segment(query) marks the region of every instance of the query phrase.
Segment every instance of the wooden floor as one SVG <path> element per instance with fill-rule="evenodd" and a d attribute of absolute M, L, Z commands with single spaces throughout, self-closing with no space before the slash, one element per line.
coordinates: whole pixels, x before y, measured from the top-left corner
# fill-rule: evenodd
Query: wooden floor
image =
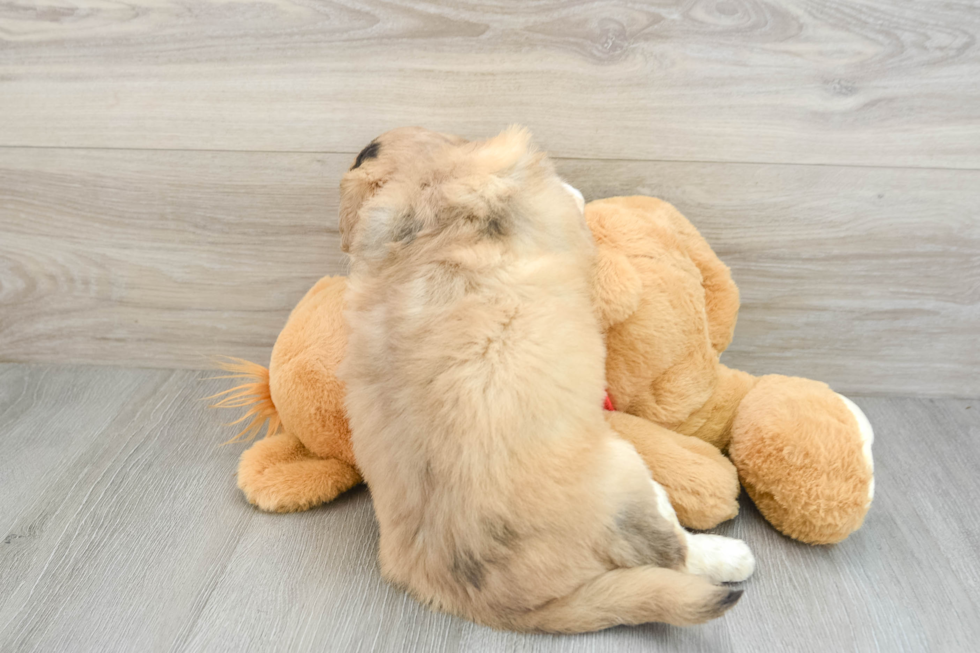
<path fill-rule="evenodd" d="M 980 400 L 855 397 L 876 427 L 876 498 L 863 528 L 840 545 L 817 549 L 781 538 L 745 500 L 740 516 L 717 530 L 747 540 L 760 565 L 739 605 L 721 620 L 691 629 L 652 625 L 571 637 L 531 636 L 499 632 L 428 611 L 380 579 L 375 557 L 377 533 L 368 493 L 363 487 L 323 508 L 291 515 L 262 514 L 246 503 L 234 485 L 234 470 L 241 446 L 219 446 L 230 432 L 198 397 L 223 387 L 199 372 L 0 364 L 0 596 L 0 651 L 583 651 L 775 651 L 975 651 L 980 637 L 980 509 L 976 500 L 980 493 Z"/>

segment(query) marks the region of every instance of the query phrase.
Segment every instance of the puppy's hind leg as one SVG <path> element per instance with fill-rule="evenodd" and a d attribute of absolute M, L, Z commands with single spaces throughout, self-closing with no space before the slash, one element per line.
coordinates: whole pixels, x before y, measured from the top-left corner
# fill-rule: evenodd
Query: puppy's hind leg
<path fill-rule="evenodd" d="M 690 533 L 681 527 L 665 490 L 656 481 L 651 481 L 656 495 L 658 512 L 665 518 L 673 522 L 687 544 L 687 554 L 683 571 L 705 577 L 715 582 L 737 582 L 745 580 L 755 571 L 755 560 L 748 546 L 741 540 L 710 534 L 696 534 Z"/>

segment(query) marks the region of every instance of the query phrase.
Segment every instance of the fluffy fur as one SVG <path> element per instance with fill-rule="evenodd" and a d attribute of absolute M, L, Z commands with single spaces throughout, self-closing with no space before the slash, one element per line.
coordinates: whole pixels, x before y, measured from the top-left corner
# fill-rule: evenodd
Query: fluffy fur
<path fill-rule="evenodd" d="M 346 405 L 357 463 L 370 488 L 380 529 L 380 558 L 383 574 L 432 607 L 500 628 L 570 632 L 652 621 L 688 625 L 717 617 L 733 605 L 741 593 L 712 583 L 745 579 L 755 566 L 749 551 L 740 541 L 687 534 L 635 449 L 614 433 L 603 416 L 605 347 L 591 297 L 595 246 L 580 210 L 560 182 L 546 156 L 532 149 L 527 132 L 515 128 L 477 144 L 411 127 L 387 133 L 368 146 L 342 181 L 341 234 L 352 261 L 347 298 L 349 344 L 338 374 L 348 388 Z"/>

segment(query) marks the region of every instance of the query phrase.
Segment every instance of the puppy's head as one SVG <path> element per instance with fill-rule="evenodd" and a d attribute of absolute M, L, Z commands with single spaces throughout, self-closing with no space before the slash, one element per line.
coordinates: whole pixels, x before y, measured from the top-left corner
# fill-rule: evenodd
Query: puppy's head
<path fill-rule="evenodd" d="M 547 156 L 533 148 L 528 131 L 513 126 L 490 140 L 469 142 L 462 138 L 414 127 L 392 130 L 375 139 L 361 151 L 341 182 L 340 228 L 342 249 L 354 256 L 367 255 L 373 258 L 425 238 L 441 235 L 470 239 L 503 239 L 509 236 L 558 235 L 566 230 L 580 238 L 584 227 L 580 194 L 558 178 Z"/>
<path fill-rule="evenodd" d="M 404 127 L 387 132 L 376 138 L 360 152 L 341 182 L 340 223 L 341 247 L 344 252 L 350 252 L 358 235 L 362 214 L 370 210 L 369 203 L 373 202 L 377 210 L 387 202 L 382 201 L 392 182 L 403 182 L 408 178 L 435 164 L 441 153 L 467 142 L 458 136 L 435 132 L 419 127 Z"/>

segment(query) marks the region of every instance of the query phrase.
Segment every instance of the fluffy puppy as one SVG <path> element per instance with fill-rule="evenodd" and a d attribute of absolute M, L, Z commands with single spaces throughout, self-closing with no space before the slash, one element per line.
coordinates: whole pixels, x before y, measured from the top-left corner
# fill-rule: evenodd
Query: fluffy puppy
<path fill-rule="evenodd" d="M 532 149 L 527 132 L 514 127 L 487 141 L 471 142 L 416 127 L 387 132 L 367 146 L 343 180 L 340 219 L 343 249 L 352 257 L 347 300 L 350 335 L 341 377 L 345 382 L 354 453 L 372 496 L 380 529 L 380 559 L 383 575 L 434 608 L 502 629 L 578 632 L 652 621 L 683 625 L 700 623 L 723 614 L 742 593 L 713 583 L 745 579 L 755 564 L 743 542 L 710 535 L 690 535 L 680 527 L 666 496 L 631 445 L 616 436 L 603 417 L 605 344 L 590 299 L 594 245 L 580 208 L 555 173 L 547 156 Z"/>

